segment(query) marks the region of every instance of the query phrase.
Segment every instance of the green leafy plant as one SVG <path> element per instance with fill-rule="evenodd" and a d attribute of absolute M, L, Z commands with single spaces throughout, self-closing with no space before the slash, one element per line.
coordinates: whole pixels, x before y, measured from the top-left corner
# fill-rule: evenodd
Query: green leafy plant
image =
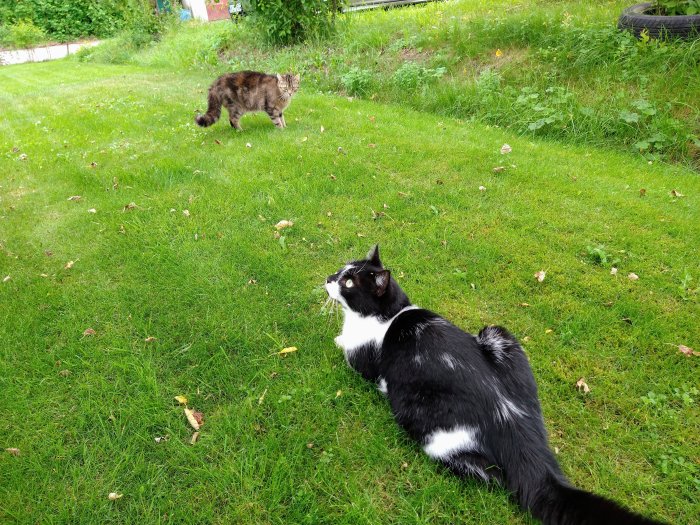
<path fill-rule="evenodd" d="M 433 80 L 441 78 L 446 73 L 446 68 L 442 67 L 434 68 L 426 68 L 415 62 L 409 62 L 404 63 L 394 74 L 392 78 L 393 83 L 400 88 L 409 89 L 414 89 Z"/>
<path fill-rule="evenodd" d="M 251 15 L 253 22 L 263 34 L 268 41 L 277 45 L 286 45 L 304 41 L 311 38 L 319 38 L 326 37 L 333 33 L 335 29 L 336 16 L 343 2 L 342 0 L 247 0 L 244 7 Z"/>
<path fill-rule="evenodd" d="M 47 36 L 45 32 L 41 28 L 36 26 L 31 20 L 20 20 L 9 27 L 7 38 L 9 45 L 19 48 L 27 48 L 35 46 L 41 42 L 46 40 Z"/>
<path fill-rule="evenodd" d="M 700 0 L 655 0 L 653 7 L 652 12 L 656 14 L 668 16 L 687 15 L 693 15 L 700 14 Z"/>
<path fill-rule="evenodd" d="M 364 96 L 369 93 L 372 83 L 372 72 L 356 67 L 352 67 L 348 72 L 341 76 L 341 81 L 348 94 L 355 96 Z"/>

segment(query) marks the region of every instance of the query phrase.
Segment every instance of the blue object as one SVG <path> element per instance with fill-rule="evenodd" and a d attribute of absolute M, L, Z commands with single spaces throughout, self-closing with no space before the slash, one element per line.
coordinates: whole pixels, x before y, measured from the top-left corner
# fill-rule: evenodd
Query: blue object
<path fill-rule="evenodd" d="M 179 16 L 181 21 L 187 21 L 192 20 L 192 15 L 190 11 L 186 9 L 181 9 L 180 12 Z"/>

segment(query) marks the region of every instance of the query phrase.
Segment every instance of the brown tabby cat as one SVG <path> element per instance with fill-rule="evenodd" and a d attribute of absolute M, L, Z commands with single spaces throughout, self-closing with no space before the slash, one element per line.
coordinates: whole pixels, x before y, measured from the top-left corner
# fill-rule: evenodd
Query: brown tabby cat
<path fill-rule="evenodd" d="M 210 87 L 208 97 L 208 108 L 206 114 L 196 116 L 195 121 L 199 126 L 206 127 L 215 123 L 220 117 L 222 104 L 228 109 L 230 125 L 238 130 L 242 130 L 238 120 L 247 112 L 264 111 L 268 114 L 275 126 L 282 128 L 286 127 L 283 112 L 290 102 L 293 95 L 299 88 L 300 78 L 298 74 L 271 75 L 263 73 L 250 71 L 243 71 L 222 75 Z"/>

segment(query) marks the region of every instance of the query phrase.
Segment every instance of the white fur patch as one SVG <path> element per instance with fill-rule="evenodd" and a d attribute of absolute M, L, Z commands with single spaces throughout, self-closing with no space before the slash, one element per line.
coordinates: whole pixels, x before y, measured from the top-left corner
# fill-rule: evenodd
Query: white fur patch
<path fill-rule="evenodd" d="M 374 316 L 363 316 L 349 309 L 344 300 L 340 300 L 343 306 L 344 318 L 344 322 L 341 334 L 335 338 L 336 344 L 344 350 L 346 358 L 359 348 L 369 344 L 375 344 L 377 348 L 381 348 L 384 337 L 394 319 L 406 311 L 418 308 L 415 306 L 409 306 L 403 309 L 389 320 L 382 320 Z"/>
<path fill-rule="evenodd" d="M 504 423 L 517 417 L 522 417 L 526 415 L 526 413 L 515 405 L 511 400 L 507 399 L 504 395 L 497 391 L 498 401 L 496 407 L 495 419 L 500 422 Z"/>
<path fill-rule="evenodd" d="M 378 390 L 385 395 L 389 394 L 388 393 L 388 384 L 386 380 L 382 377 L 380 377 L 378 384 Z"/>
<path fill-rule="evenodd" d="M 492 327 L 487 327 L 477 339 L 480 344 L 487 347 L 491 350 L 496 361 L 502 361 L 506 355 L 503 351 L 511 342 L 510 340 L 503 337 L 500 332 Z"/>
<path fill-rule="evenodd" d="M 423 448 L 427 455 L 434 459 L 446 459 L 459 452 L 475 451 L 479 445 L 477 440 L 478 428 L 474 427 L 458 426 L 453 429 L 448 431 L 442 430 L 435 431 L 429 435 L 426 443 Z"/>
<path fill-rule="evenodd" d="M 454 370 L 459 366 L 459 362 L 451 355 L 447 353 L 440 354 L 440 358 L 446 366 L 452 370 Z"/>

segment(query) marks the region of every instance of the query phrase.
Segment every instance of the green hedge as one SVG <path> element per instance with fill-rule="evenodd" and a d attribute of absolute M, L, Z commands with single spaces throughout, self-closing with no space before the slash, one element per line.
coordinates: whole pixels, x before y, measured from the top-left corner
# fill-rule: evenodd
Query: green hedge
<path fill-rule="evenodd" d="M 135 18 L 142 19 L 144 12 L 151 10 L 149 0 L 0 0 L 0 26 L 14 26 L 22 22 L 30 22 L 44 32 L 51 39 L 64 41 L 87 36 L 106 37 L 111 36 L 129 27 Z"/>

